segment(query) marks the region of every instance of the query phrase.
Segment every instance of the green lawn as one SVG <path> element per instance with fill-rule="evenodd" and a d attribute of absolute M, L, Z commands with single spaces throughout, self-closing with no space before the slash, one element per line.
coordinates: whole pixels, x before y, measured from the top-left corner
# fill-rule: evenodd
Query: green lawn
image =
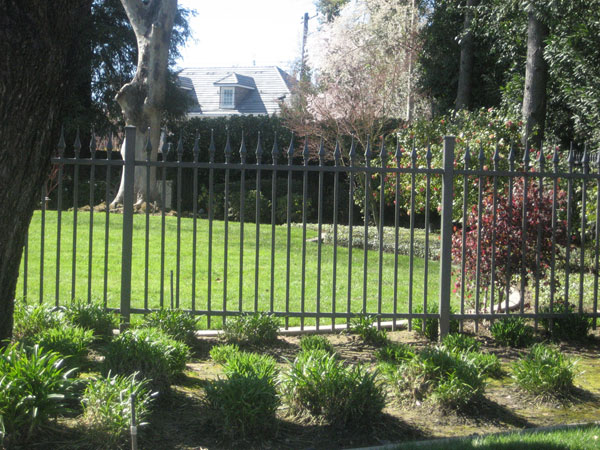
<path fill-rule="evenodd" d="M 240 223 L 229 222 L 227 262 L 227 278 L 225 274 L 224 222 L 213 221 L 211 290 L 208 290 L 209 276 L 208 266 L 209 220 L 197 219 L 195 309 L 204 310 L 210 306 L 212 310 L 249 311 L 255 308 L 255 224 L 246 223 L 244 229 L 242 292 L 240 297 Z M 48 210 L 45 218 L 44 273 L 40 278 L 41 212 L 36 210 L 30 227 L 28 258 L 27 297 L 30 302 L 39 300 L 40 279 L 43 279 L 43 297 L 45 302 L 54 303 L 56 282 L 57 212 Z M 275 233 L 275 269 L 271 276 L 271 225 L 260 225 L 258 310 L 270 310 L 271 292 L 273 292 L 274 311 L 286 312 L 286 258 L 287 226 L 277 226 Z M 335 312 L 345 312 L 347 308 L 348 286 L 348 248 L 337 247 L 337 265 L 333 264 L 334 246 L 322 244 L 322 250 L 319 312 L 332 312 L 334 272 L 336 277 Z M 148 308 L 160 308 L 161 287 L 161 216 L 150 216 Z M 108 263 L 107 302 L 109 307 L 118 307 L 120 299 L 120 284 L 121 214 L 111 214 Z M 132 285 L 132 308 L 143 308 L 145 296 L 144 270 L 145 262 L 145 215 L 135 215 Z M 180 308 L 192 308 L 193 219 L 183 218 L 181 222 Z M 63 303 L 71 300 L 73 212 L 62 212 L 59 300 Z M 75 298 L 88 299 L 88 278 L 89 212 L 78 212 Z M 92 300 L 104 300 L 104 235 L 105 213 L 95 212 L 94 217 L 91 288 Z M 302 228 L 293 226 L 291 232 L 289 311 L 300 312 L 302 301 Z M 163 301 L 166 307 L 170 304 L 170 272 L 173 271 L 176 286 L 177 260 L 177 217 L 166 217 Z M 318 259 L 318 243 L 306 242 L 304 311 L 317 313 Z M 379 252 L 368 250 L 366 297 L 367 313 L 378 313 Z M 394 254 L 383 253 L 381 313 L 394 312 Z M 354 248 L 352 255 L 351 312 L 361 311 L 363 303 L 363 250 Z M 409 284 L 409 257 L 398 255 L 398 312 L 408 312 Z M 423 303 L 424 258 L 414 258 L 413 304 Z M 438 303 L 439 263 L 430 261 L 427 288 L 428 302 Z M 23 261 L 16 295 L 23 296 Z M 307 240 L 317 237 L 315 230 L 307 230 Z M 298 323 L 298 319 L 291 319 L 290 324 Z M 331 319 L 321 319 L 324 324 Z"/>

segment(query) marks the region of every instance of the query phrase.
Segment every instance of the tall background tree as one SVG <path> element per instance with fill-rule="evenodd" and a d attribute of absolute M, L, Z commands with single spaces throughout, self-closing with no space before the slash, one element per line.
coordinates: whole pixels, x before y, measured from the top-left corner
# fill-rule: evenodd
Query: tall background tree
<path fill-rule="evenodd" d="M 77 84 L 78 53 L 81 36 L 85 34 L 86 21 L 80 19 L 87 16 L 92 0 L 0 0 L 0 193 L 0 288 L 0 341 L 11 337 L 12 331 L 15 290 L 25 237 L 33 211 L 39 203 L 41 187 L 47 176 L 51 154 L 58 139 L 56 124 L 68 102 L 68 94 Z"/>

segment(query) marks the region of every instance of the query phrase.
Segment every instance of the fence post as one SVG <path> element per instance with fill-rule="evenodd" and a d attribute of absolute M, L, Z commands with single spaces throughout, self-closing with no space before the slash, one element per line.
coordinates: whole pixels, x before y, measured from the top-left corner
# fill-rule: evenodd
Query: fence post
<path fill-rule="evenodd" d="M 121 298 L 120 303 L 121 325 L 120 327 L 122 331 L 128 327 L 130 322 L 131 279 L 132 259 L 133 210 L 134 196 L 135 151 L 136 128 L 132 126 L 125 126 L 125 152 L 123 156 L 124 162 L 123 172 L 124 178 L 123 217 L 122 240 L 121 271 Z"/>
<path fill-rule="evenodd" d="M 440 286 L 439 309 L 440 339 L 449 333 L 450 327 L 450 309 L 451 287 L 451 267 L 452 263 L 451 252 L 453 227 L 452 223 L 453 209 L 453 190 L 454 168 L 454 154 L 455 136 L 444 136 L 443 159 L 442 192 L 441 242 L 440 257 Z"/>

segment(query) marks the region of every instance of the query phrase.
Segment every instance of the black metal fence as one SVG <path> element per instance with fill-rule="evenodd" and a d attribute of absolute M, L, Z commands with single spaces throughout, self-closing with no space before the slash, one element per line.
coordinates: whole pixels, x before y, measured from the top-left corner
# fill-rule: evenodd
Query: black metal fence
<path fill-rule="evenodd" d="M 226 317 L 245 311 L 268 311 L 285 319 L 285 326 L 332 328 L 358 314 L 373 314 L 380 322 L 407 319 L 409 328 L 415 319 L 439 318 L 441 334 L 447 333 L 453 320 L 478 322 L 511 313 L 538 321 L 557 316 L 570 309 L 598 318 L 599 227 L 595 223 L 600 214 L 600 165 L 596 160 L 591 169 L 587 152 L 576 158 L 573 148 L 562 161 L 558 149 L 525 151 L 519 162 L 513 149 L 505 158 L 497 149 L 487 157 L 481 147 L 476 158 L 467 146 L 456 159 L 454 137 L 445 137 L 439 149 L 404 149 L 398 146 L 391 153 L 383 143 L 376 151 L 351 147 L 345 155 L 337 145 L 328 164 L 322 143 L 313 162 L 307 144 L 280 149 L 277 144 L 267 153 L 259 142 L 254 154 L 256 163 L 248 164 L 243 139 L 239 149 L 239 162 L 231 163 L 233 151 L 228 139 L 221 162 L 215 162 L 218 153 L 211 139 L 208 161 L 199 161 L 199 144 L 196 140 L 192 161 L 182 161 L 183 148 L 180 140 L 173 157 L 150 161 L 150 146 L 145 159 L 135 160 L 135 129 L 127 126 L 124 157 L 114 157 L 110 140 L 101 158 L 92 139 L 89 158 L 80 157 L 81 143 L 76 139 L 72 157 L 65 157 L 65 141 L 61 138 L 51 180 L 42 191 L 40 210 L 34 215 L 22 263 L 19 289 L 25 301 L 52 302 L 57 305 L 74 299 L 102 302 L 105 307 L 118 309 L 126 325 L 131 315 L 165 307 L 180 308 L 206 317 L 207 327 L 218 327 Z M 144 202 L 135 206 L 134 178 L 146 174 L 145 190 L 151 192 L 150 175 L 156 169 L 161 205 L 168 205 L 168 186 L 173 186 L 174 212 Z M 114 195 L 114 183 L 122 171 L 126 196 L 121 211 L 107 206 Z M 440 167 L 432 167 L 433 151 L 443 151 Z M 189 212 L 181 207 L 184 194 L 192 200 Z M 308 224 L 313 209 L 316 223 Z"/>

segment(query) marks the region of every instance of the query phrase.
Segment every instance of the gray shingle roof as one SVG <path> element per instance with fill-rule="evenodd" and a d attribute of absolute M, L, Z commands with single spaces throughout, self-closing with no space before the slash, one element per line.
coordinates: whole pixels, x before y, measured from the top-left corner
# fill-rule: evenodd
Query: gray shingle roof
<path fill-rule="evenodd" d="M 185 68 L 178 74 L 180 86 L 189 90 L 197 103 L 188 113 L 188 117 L 207 116 L 215 116 L 237 114 L 274 114 L 280 111 L 279 104 L 281 100 L 289 100 L 292 86 L 297 82 L 294 78 L 276 66 L 266 66 L 264 67 L 223 67 Z M 252 88 L 235 109 L 220 109 L 220 86 L 230 86 L 234 85 L 242 87 Z"/>

